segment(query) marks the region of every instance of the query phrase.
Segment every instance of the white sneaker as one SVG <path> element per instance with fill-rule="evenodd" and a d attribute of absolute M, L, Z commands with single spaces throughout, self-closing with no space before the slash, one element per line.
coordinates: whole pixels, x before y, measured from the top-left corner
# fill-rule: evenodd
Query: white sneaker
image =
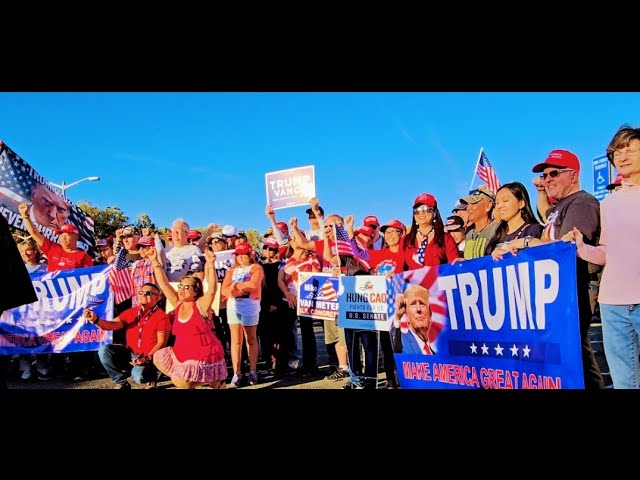
<path fill-rule="evenodd" d="M 288 365 L 291 369 L 296 370 L 299 368 L 300 363 L 298 359 L 291 359 L 288 363 Z"/>
<path fill-rule="evenodd" d="M 21 379 L 27 381 L 25 380 L 29 380 L 32 378 L 32 374 L 30 370 L 27 370 L 22 373 Z"/>

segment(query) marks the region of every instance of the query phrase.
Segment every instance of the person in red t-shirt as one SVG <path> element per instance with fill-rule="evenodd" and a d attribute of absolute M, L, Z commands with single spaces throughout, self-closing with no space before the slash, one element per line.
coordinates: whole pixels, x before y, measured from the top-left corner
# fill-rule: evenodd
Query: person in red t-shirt
<path fill-rule="evenodd" d="M 32 223 L 29 216 L 29 205 L 22 203 L 19 206 L 19 211 L 24 225 L 31 236 L 33 237 L 41 251 L 47 256 L 48 261 L 47 268 L 49 272 L 61 270 L 67 270 L 93 266 L 93 261 L 87 253 L 77 247 L 77 242 L 80 236 L 79 231 L 73 224 L 65 224 L 55 233 L 59 235 L 60 245 L 59 245 L 46 238 Z"/>
<path fill-rule="evenodd" d="M 76 247 L 80 234 L 76 226 L 72 224 L 65 224 L 55 232 L 59 237 L 60 244 L 55 243 L 45 237 L 31 221 L 29 213 L 29 204 L 21 203 L 18 208 L 24 225 L 28 232 L 34 239 L 40 249 L 47 257 L 47 270 L 51 272 L 62 270 L 68 270 L 93 266 L 93 259 L 84 251 Z M 91 371 L 95 365 L 95 352 L 88 351 L 86 352 L 78 352 L 65 354 L 67 361 L 63 361 L 64 356 L 55 354 L 51 358 L 56 370 L 66 370 L 71 378 L 79 380 L 92 375 Z"/>
<path fill-rule="evenodd" d="M 102 344 L 98 354 L 101 362 L 118 389 L 130 389 L 131 386 L 127 379 L 130 375 L 136 383 L 143 384 L 148 383 L 150 388 L 155 388 L 159 372 L 153 363 L 153 356 L 156 351 L 166 346 L 171 329 L 170 317 L 156 305 L 161 297 L 160 287 L 152 283 L 145 283 L 137 293 L 140 306 L 130 308 L 111 321 L 102 320 L 90 309 L 85 309 L 83 315 L 86 320 L 103 330 L 114 330 L 125 329 L 126 344 Z"/>

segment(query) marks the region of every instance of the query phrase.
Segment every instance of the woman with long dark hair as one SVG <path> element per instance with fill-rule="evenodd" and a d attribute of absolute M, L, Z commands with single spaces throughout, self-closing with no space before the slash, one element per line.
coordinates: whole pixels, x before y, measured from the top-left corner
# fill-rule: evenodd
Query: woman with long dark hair
<path fill-rule="evenodd" d="M 532 210 L 528 193 L 525 186 L 518 181 L 502 185 L 496 194 L 494 217 L 500 221 L 494 235 L 487 245 L 485 255 L 491 254 L 494 259 L 501 259 L 503 254 L 510 250 L 509 243 L 519 239 L 528 242 L 532 238 L 540 238 L 543 231 L 543 226 L 539 224 Z"/>
<path fill-rule="evenodd" d="M 423 193 L 414 199 L 412 224 L 409 232 L 406 236 L 403 243 L 405 254 L 405 270 L 412 270 L 421 268 L 425 266 L 433 266 L 452 262 L 459 257 L 458 249 L 455 241 L 448 232 L 445 232 L 443 222 L 437 207 L 437 202 L 433 194 Z"/>

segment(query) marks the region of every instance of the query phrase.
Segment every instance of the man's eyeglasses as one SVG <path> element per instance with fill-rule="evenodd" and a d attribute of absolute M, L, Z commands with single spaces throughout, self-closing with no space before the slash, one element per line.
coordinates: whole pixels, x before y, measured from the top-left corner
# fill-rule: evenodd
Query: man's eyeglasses
<path fill-rule="evenodd" d="M 575 170 L 569 169 L 563 169 L 559 170 L 553 170 L 547 173 L 544 173 L 540 175 L 541 180 L 546 180 L 547 176 L 554 178 L 558 177 L 561 173 L 569 172 Z"/>
<path fill-rule="evenodd" d="M 425 205 L 421 205 L 421 206 L 414 208 L 413 211 L 414 215 L 415 215 L 423 213 L 434 213 L 435 209 L 431 207 Z"/>
<path fill-rule="evenodd" d="M 188 291 L 193 289 L 194 290 L 195 290 L 195 286 L 180 284 L 177 285 L 178 289 L 183 289 Z"/>
<path fill-rule="evenodd" d="M 373 224 L 374 225 L 368 225 L 371 229 L 375 230 L 379 227 L 378 226 Z"/>
<path fill-rule="evenodd" d="M 608 158 L 611 159 L 618 159 L 622 157 L 623 155 L 626 156 L 637 154 L 640 150 L 636 149 L 627 148 L 625 149 L 620 149 L 610 152 L 607 153 Z"/>
<path fill-rule="evenodd" d="M 147 296 L 154 296 L 158 295 L 157 293 L 150 291 L 139 290 L 138 295 Z"/>
<path fill-rule="evenodd" d="M 277 252 L 278 250 L 277 246 L 276 248 L 265 246 L 264 245 L 263 249 L 272 251 L 273 252 Z"/>

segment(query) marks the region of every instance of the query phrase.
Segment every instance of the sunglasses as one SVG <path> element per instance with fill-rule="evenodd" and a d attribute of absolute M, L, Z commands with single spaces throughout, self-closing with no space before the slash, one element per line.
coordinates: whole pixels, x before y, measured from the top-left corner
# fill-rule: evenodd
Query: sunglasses
<path fill-rule="evenodd" d="M 156 293 L 151 291 L 147 291 L 141 290 L 137 293 L 140 295 L 145 296 L 154 296 L 159 295 Z"/>
<path fill-rule="evenodd" d="M 191 290 L 195 290 L 195 286 L 180 284 L 177 285 L 178 289 L 183 289 L 188 291 Z"/>
<path fill-rule="evenodd" d="M 414 208 L 413 211 L 414 215 L 424 213 L 434 213 L 435 209 L 431 207 L 425 205 L 421 205 L 421 206 Z"/>
<path fill-rule="evenodd" d="M 372 225 L 367 225 L 372 229 L 374 230 L 378 229 L 378 226 L 374 224 L 370 224 Z"/>
<path fill-rule="evenodd" d="M 469 195 L 483 195 L 490 199 L 493 203 L 494 199 L 490 194 L 485 191 L 481 189 L 475 189 L 470 191 L 469 190 Z"/>
<path fill-rule="evenodd" d="M 560 170 L 553 170 L 547 173 L 544 173 L 540 175 L 541 180 L 546 180 L 547 177 L 555 178 L 559 176 L 562 173 L 573 171 L 572 169 L 564 169 Z"/>
<path fill-rule="evenodd" d="M 273 252 L 277 252 L 278 250 L 278 248 L 268 247 L 269 246 L 264 246 L 263 249 L 272 251 Z"/>

